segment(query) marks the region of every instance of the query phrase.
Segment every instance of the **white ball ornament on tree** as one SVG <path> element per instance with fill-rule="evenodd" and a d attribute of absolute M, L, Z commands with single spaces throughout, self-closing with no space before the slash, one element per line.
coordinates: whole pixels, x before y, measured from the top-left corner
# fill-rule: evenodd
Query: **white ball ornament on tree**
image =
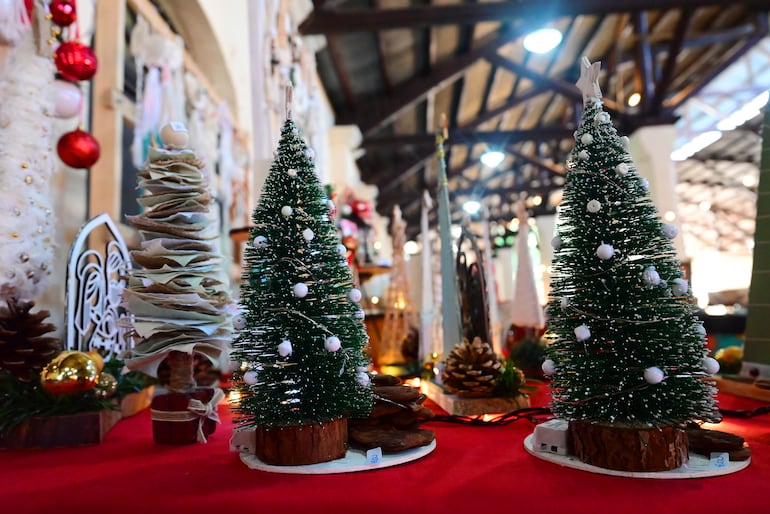
<path fill-rule="evenodd" d="M 253 243 L 253 247 L 258 250 L 266 247 L 267 245 L 267 238 L 264 236 L 260 235 L 255 237 Z"/>
<path fill-rule="evenodd" d="M 307 296 L 308 292 L 308 286 L 304 283 L 296 283 L 293 287 L 293 293 L 296 298 L 303 298 Z"/>
<path fill-rule="evenodd" d="M 591 335 L 590 329 L 587 325 L 583 324 L 574 329 L 574 333 L 578 341 L 584 341 L 590 339 Z"/>
<path fill-rule="evenodd" d="M 641 178 L 640 181 L 641 185 L 645 190 L 649 191 L 650 187 L 650 184 L 648 180 L 644 178 Z"/>
<path fill-rule="evenodd" d="M 659 284 L 661 280 L 659 274 L 654 266 L 649 266 L 644 270 L 642 274 L 642 278 L 645 284 L 651 286 L 655 286 Z"/>
<path fill-rule="evenodd" d="M 556 370 L 554 361 L 550 359 L 546 359 L 542 364 L 541 366 L 542 370 L 545 375 L 550 376 L 554 374 Z"/>
<path fill-rule="evenodd" d="M 287 174 L 288 176 L 293 178 L 297 176 L 297 170 L 293 168 L 291 168 L 287 170 Z"/>
<path fill-rule="evenodd" d="M 364 371 L 362 371 L 357 373 L 357 380 L 359 384 L 363 387 L 367 387 L 371 383 L 371 379 L 368 373 Z"/>
<path fill-rule="evenodd" d="M 257 372 L 253 371 L 248 371 L 244 373 L 243 378 L 244 383 L 248 384 L 249 385 L 253 385 L 257 383 L 258 377 Z"/>
<path fill-rule="evenodd" d="M 665 237 L 669 239 L 674 239 L 678 235 L 679 231 L 678 227 L 674 225 L 666 223 L 662 223 L 662 232 Z"/>
<path fill-rule="evenodd" d="M 303 238 L 307 241 L 312 241 L 315 235 L 313 231 L 309 228 L 307 228 L 303 230 L 302 234 Z"/>
<path fill-rule="evenodd" d="M 343 244 L 339 243 L 338 245 L 337 243 L 337 250 L 340 255 L 340 256 L 345 257 L 347 256 L 347 247 Z"/>
<path fill-rule="evenodd" d="M 624 149 L 627 150 L 628 150 L 630 141 L 628 137 L 629 136 L 621 136 L 620 138 Z"/>
<path fill-rule="evenodd" d="M 618 176 L 624 176 L 628 173 L 629 169 L 628 165 L 624 162 L 621 162 L 615 166 L 615 171 Z"/>
<path fill-rule="evenodd" d="M 348 297 L 350 301 L 357 303 L 362 299 L 362 294 L 360 290 L 356 288 L 352 288 L 348 293 Z"/>
<path fill-rule="evenodd" d="M 705 337 L 707 334 L 707 332 L 704 326 L 705 325 L 699 324 L 696 329 L 697 332 L 701 337 Z"/>
<path fill-rule="evenodd" d="M 561 309 L 566 309 L 569 305 L 570 303 L 568 298 L 566 297 L 562 297 L 560 300 L 560 305 Z"/>
<path fill-rule="evenodd" d="M 597 124 L 606 123 L 610 122 L 610 117 L 608 113 L 602 111 L 596 115 L 595 115 L 594 119 L 594 123 Z"/>
<path fill-rule="evenodd" d="M 292 354 L 293 350 L 291 341 L 285 338 L 278 346 L 278 352 L 281 357 L 286 357 Z"/>
<path fill-rule="evenodd" d="M 602 204 L 598 201 L 594 199 L 591 199 L 587 204 L 586 208 L 589 213 L 596 213 L 600 211 L 602 207 Z"/>
<path fill-rule="evenodd" d="M 337 352 L 341 347 L 341 343 L 340 339 L 335 336 L 331 336 L 326 338 L 324 345 L 326 350 L 329 352 Z"/>
<path fill-rule="evenodd" d="M 681 296 L 686 295 L 689 289 L 689 285 L 687 280 L 681 278 L 673 279 L 671 286 L 672 292 L 675 296 Z"/>
<path fill-rule="evenodd" d="M 598 246 L 596 252 L 597 257 L 603 260 L 607 260 L 611 259 L 614 255 L 615 251 L 612 245 L 604 243 Z"/>
<path fill-rule="evenodd" d="M 578 158 L 581 160 L 585 161 L 589 159 L 589 153 L 585 150 L 581 150 L 578 154 Z"/>
<path fill-rule="evenodd" d="M 581 143 L 585 145 L 589 145 L 593 143 L 593 137 L 590 133 L 586 133 L 581 136 Z"/>
<path fill-rule="evenodd" d="M 650 384 L 657 384 L 661 383 L 664 379 L 665 375 L 663 371 L 659 367 L 653 366 L 645 369 L 643 375 L 645 381 Z"/>
<path fill-rule="evenodd" d="M 286 205 L 281 208 L 281 215 L 287 218 L 291 216 L 293 212 L 293 211 L 292 207 Z"/>
<path fill-rule="evenodd" d="M 71 118 L 77 115 L 81 112 L 83 104 L 83 95 L 81 89 L 76 85 L 70 82 L 62 80 L 54 80 L 54 116 L 61 119 L 66 119 Z"/>
<path fill-rule="evenodd" d="M 236 330 L 241 330 L 245 328 L 246 322 L 245 318 L 242 313 L 241 315 L 240 313 L 235 315 L 232 319 L 233 328 Z"/>
<path fill-rule="evenodd" d="M 710 357 L 706 357 L 701 360 L 701 365 L 705 372 L 710 375 L 716 374 L 720 369 L 720 363 L 715 359 Z"/>
<path fill-rule="evenodd" d="M 557 235 L 552 238 L 551 243 L 552 248 L 557 251 L 561 249 L 562 244 L 562 240 L 560 236 Z"/>
<path fill-rule="evenodd" d="M 314 150 L 311 148 L 309 148 L 305 150 L 305 154 L 308 159 L 313 160 L 315 156 Z"/>
<path fill-rule="evenodd" d="M 365 313 L 363 310 L 359 310 L 354 314 L 355 318 L 360 319 L 365 319 Z"/>

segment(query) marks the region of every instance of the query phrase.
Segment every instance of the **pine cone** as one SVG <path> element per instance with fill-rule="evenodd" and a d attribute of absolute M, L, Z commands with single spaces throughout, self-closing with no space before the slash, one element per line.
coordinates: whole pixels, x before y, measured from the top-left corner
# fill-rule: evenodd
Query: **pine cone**
<path fill-rule="evenodd" d="M 37 379 L 40 372 L 61 350 L 60 339 L 44 336 L 56 328 L 53 324 L 44 322 L 51 314 L 45 310 L 34 313 L 30 312 L 34 306 L 34 302 L 18 302 L 14 300 L 8 300 L 8 309 L 0 309 L 0 369 L 5 369 L 11 372 L 22 382 L 31 382 Z"/>
<path fill-rule="evenodd" d="M 501 372 L 501 363 L 490 344 L 482 341 L 479 337 L 475 337 L 472 343 L 466 339 L 461 343 L 455 346 L 446 360 L 445 366 L 442 376 L 443 383 L 446 390 L 451 393 L 466 397 L 481 397 L 490 395 L 494 389 L 496 380 Z"/>

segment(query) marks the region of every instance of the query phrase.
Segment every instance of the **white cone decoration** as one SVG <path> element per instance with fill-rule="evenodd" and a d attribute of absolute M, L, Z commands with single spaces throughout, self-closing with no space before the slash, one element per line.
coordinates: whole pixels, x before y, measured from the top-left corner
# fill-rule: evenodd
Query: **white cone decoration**
<path fill-rule="evenodd" d="M 596 213 L 600 211 L 602 207 L 602 205 L 599 201 L 595 200 L 590 200 L 587 204 L 586 210 L 591 213 Z"/>
<path fill-rule="evenodd" d="M 628 172 L 629 169 L 627 164 L 625 163 L 619 163 L 615 168 L 616 174 L 619 176 L 625 176 Z"/>
<path fill-rule="evenodd" d="M 676 296 L 682 296 L 687 294 L 689 287 L 687 280 L 682 279 L 678 278 L 673 280 L 671 285 L 672 289 L 672 293 Z"/>
<path fill-rule="evenodd" d="M 341 341 L 335 336 L 331 336 L 326 338 L 324 346 L 327 351 L 331 352 L 335 352 L 339 350 L 341 346 Z"/>
<path fill-rule="evenodd" d="M 312 241 L 314 237 L 314 232 L 309 228 L 305 228 L 302 233 L 303 237 L 307 242 Z"/>
<path fill-rule="evenodd" d="M 654 366 L 645 369 L 643 375 L 646 382 L 650 384 L 658 384 L 663 381 L 665 374 L 660 368 Z"/>
<path fill-rule="evenodd" d="M 662 223 L 662 232 L 665 237 L 669 239 L 674 239 L 678 235 L 679 229 L 674 225 L 666 223 Z"/>
<path fill-rule="evenodd" d="M 254 371 L 249 371 L 243 374 L 243 380 L 246 384 L 250 385 L 253 385 L 257 383 L 257 373 Z"/>
<path fill-rule="evenodd" d="M 587 145 L 589 145 L 593 143 L 593 137 L 590 133 L 586 133 L 582 135 L 581 140 L 582 144 Z"/>
<path fill-rule="evenodd" d="M 611 259 L 614 255 L 614 248 L 610 245 L 605 243 L 600 245 L 596 250 L 596 254 L 599 258 L 603 260 L 607 260 Z"/>
<path fill-rule="evenodd" d="M 702 367 L 707 374 L 711 375 L 715 374 L 719 371 L 720 367 L 719 362 L 715 359 L 710 357 L 706 357 L 702 359 Z"/>
<path fill-rule="evenodd" d="M 555 365 L 554 361 L 550 359 L 546 359 L 542 364 L 541 368 L 544 374 L 549 376 L 554 374 L 555 372 Z"/>
<path fill-rule="evenodd" d="M 264 236 L 260 235 L 255 237 L 253 243 L 253 247 L 256 249 L 261 249 L 266 247 L 267 245 L 267 238 Z"/>
<path fill-rule="evenodd" d="M 643 271 L 642 276 L 644 283 L 651 286 L 655 286 L 659 284 L 661 279 L 657 271 L 654 266 L 649 266 Z"/>
<path fill-rule="evenodd" d="M 308 293 L 308 287 L 306 284 L 302 283 L 298 283 L 293 286 L 293 293 L 295 297 L 300 298 L 304 298 Z"/>
<path fill-rule="evenodd" d="M 278 352 L 281 357 L 285 357 L 292 354 L 293 350 L 292 346 L 291 341 L 287 340 L 283 340 L 278 346 Z"/>
<path fill-rule="evenodd" d="M 369 385 L 371 381 L 370 377 L 368 373 L 364 371 L 360 372 L 358 372 L 357 377 L 358 382 L 361 386 L 365 387 Z"/>
<path fill-rule="evenodd" d="M 241 314 L 236 314 L 232 319 L 233 328 L 236 330 L 241 330 L 246 327 L 245 326 L 245 317 Z"/>
<path fill-rule="evenodd" d="M 578 341 L 583 341 L 587 340 L 591 337 L 591 333 L 589 327 L 584 324 L 575 328 L 574 331 L 576 337 Z"/>
<path fill-rule="evenodd" d="M 358 289 L 354 288 L 349 291 L 348 296 L 349 300 L 356 303 L 360 302 L 362 295 L 361 291 Z"/>
<path fill-rule="evenodd" d="M 289 217 L 292 215 L 293 211 L 292 207 L 288 206 L 283 206 L 281 209 L 281 213 L 283 216 L 288 218 Z"/>
<path fill-rule="evenodd" d="M 560 237 L 560 236 L 557 235 L 552 238 L 551 242 L 552 248 L 556 251 L 560 250 L 562 245 L 562 241 Z"/>

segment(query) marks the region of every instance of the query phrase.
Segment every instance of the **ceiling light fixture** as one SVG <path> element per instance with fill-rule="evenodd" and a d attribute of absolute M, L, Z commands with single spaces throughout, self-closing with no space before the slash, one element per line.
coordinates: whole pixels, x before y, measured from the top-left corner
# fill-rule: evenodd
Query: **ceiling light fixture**
<path fill-rule="evenodd" d="M 478 213 L 481 208 L 481 203 L 476 200 L 467 200 L 463 205 L 463 210 L 467 213 L 471 215 Z"/>
<path fill-rule="evenodd" d="M 531 52 L 540 54 L 549 52 L 550 51 L 557 47 L 562 40 L 562 34 L 558 29 L 552 28 L 543 28 L 532 32 L 525 36 L 523 43 L 525 49 Z"/>
<path fill-rule="evenodd" d="M 637 92 L 635 92 L 630 95 L 627 101 L 628 106 L 632 107 L 636 107 L 641 101 L 641 94 Z"/>
<path fill-rule="evenodd" d="M 505 154 L 499 150 L 488 150 L 481 155 L 480 159 L 483 164 L 491 168 L 495 168 L 503 162 L 505 158 Z"/>

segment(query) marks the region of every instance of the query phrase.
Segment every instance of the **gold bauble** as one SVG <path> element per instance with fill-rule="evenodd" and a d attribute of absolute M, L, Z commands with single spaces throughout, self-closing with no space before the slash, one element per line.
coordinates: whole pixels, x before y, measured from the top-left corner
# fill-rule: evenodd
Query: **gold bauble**
<path fill-rule="evenodd" d="M 114 395 L 117 388 L 117 380 L 111 373 L 100 373 L 98 378 L 95 391 L 98 398 L 107 399 Z"/>
<path fill-rule="evenodd" d="M 94 362 L 97 368 L 100 373 L 104 368 L 104 360 L 100 353 L 96 350 L 92 350 L 86 353 Z"/>
<path fill-rule="evenodd" d="M 45 366 L 41 373 L 41 383 L 44 389 L 55 395 L 61 395 L 86 392 L 92 389 L 96 386 L 99 374 L 96 364 L 87 353 L 74 351 L 66 351 L 61 353 Z"/>

